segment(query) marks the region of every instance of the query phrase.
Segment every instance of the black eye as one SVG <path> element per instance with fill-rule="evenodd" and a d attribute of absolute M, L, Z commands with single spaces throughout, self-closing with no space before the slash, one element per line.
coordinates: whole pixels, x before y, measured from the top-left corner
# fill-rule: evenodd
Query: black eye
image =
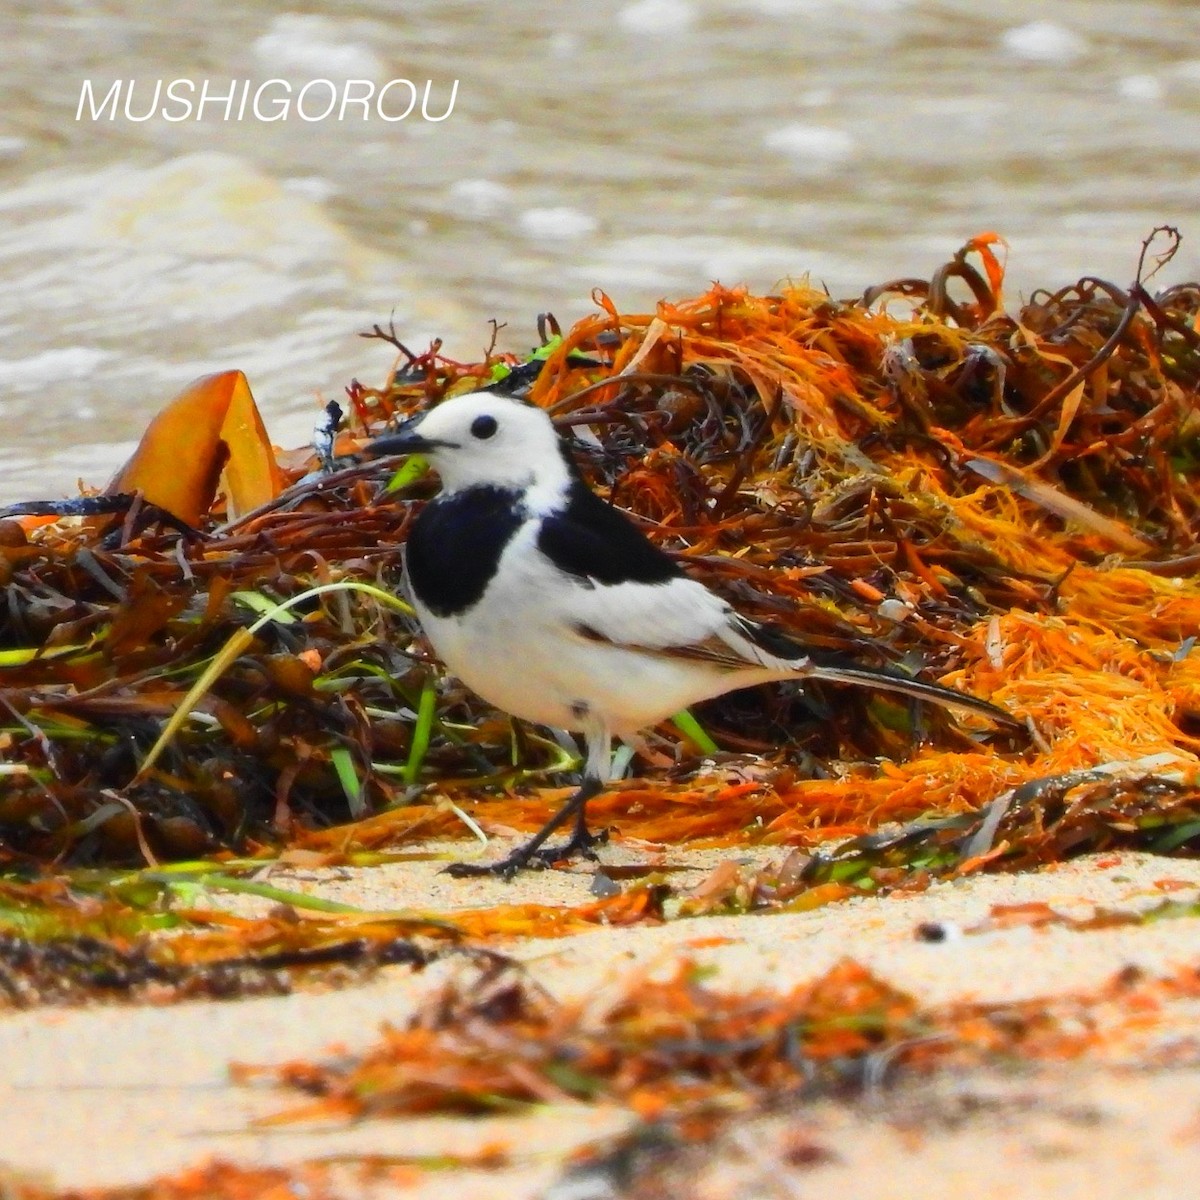
<path fill-rule="evenodd" d="M 485 414 L 477 417 L 471 424 L 470 433 L 478 439 L 486 439 L 491 437 L 497 432 L 498 424 L 494 417 Z"/>

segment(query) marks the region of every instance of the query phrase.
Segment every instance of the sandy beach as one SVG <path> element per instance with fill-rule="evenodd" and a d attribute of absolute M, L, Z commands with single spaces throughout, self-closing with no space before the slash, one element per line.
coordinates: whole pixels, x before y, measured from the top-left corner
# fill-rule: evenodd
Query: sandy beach
<path fill-rule="evenodd" d="M 297 1103 L 296 1095 L 231 1082 L 229 1064 L 316 1060 L 371 1044 L 382 1021 L 398 1026 L 468 964 L 454 955 L 418 972 L 398 965 L 351 989 L 225 1002 L 31 1009 L 0 1017 L 5 1113 L 0 1158 L 15 1178 L 34 1177 L 60 1188 L 116 1187 L 176 1174 L 207 1160 L 290 1167 L 319 1160 L 398 1155 L 411 1159 L 502 1154 L 502 1166 L 383 1172 L 367 1186 L 348 1163 L 338 1168 L 347 1194 L 538 1196 L 597 1195 L 605 1176 L 572 1176 L 572 1156 L 630 1128 L 634 1117 L 618 1105 L 552 1104 L 499 1116 L 382 1118 L 353 1122 L 254 1124 Z M 1190 1163 L 1200 1168 L 1200 1075 L 1195 1002 L 1179 1001 L 1144 1016 L 1135 1033 L 1116 1027 L 1105 1050 L 1062 1065 L 1011 1063 L 999 1068 L 947 1072 L 773 1113 L 734 1117 L 714 1144 L 683 1147 L 634 1169 L 621 1194 L 652 1197 L 669 1184 L 697 1197 L 799 1196 L 854 1187 L 878 1196 L 1062 1197 L 1175 1196 Z M 1200 963 L 1200 922 L 1185 918 L 1080 931 L 1056 922 L 1037 926 L 996 919 L 1008 906 L 1045 904 L 1066 918 L 1085 918 L 1101 910 L 1127 914 L 1200 895 L 1200 864 L 1122 852 L 1014 876 L 992 875 L 934 884 L 924 893 L 853 899 L 808 912 L 698 918 L 503 945 L 538 983 L 563 1002 L 589 997 L 598 1005 L 637 978 L 658 977 L 686 957 L 703 966 L 722 989 L 787 991 L 849 956 L 929 1006 L 969 999 L 997 1003 L 1085 994 L 1131 966 L 1155 977 Z M 592 868 L 525 876 L 513 883 L 450 881 L 430 862 L 356 870 L 273 873 L 271 882 L 372 909 L 476 907 L 499 902 L 585 903 Z M 691 852 L 694 869 L 674 881 L 684 889 L 729 853 Z M 265 901 L 213 896 L 212 902 L 249 913 Z M 935 921 L 947 936 L 923 941 L 916 930 Z M 615 846 L 605 852 L 610 863 L 636 856 Z"/>

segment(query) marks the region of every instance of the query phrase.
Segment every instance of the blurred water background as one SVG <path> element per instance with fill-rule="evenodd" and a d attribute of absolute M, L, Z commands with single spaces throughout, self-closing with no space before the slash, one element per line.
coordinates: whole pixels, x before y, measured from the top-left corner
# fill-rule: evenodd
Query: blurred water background
<path fill-rule="evenodd" d="M 393 313 L 399 334 L 416 350 L 440 334 L 450 354 L 477 360 L 489 340 L 489 318 L 505 322 L 500 348 L 522 351 L 536 343 L 535 314 L 552 310 L 564 326 L 591 309 L 590 289 L 603 287 L 626 312 L 704 291 L 711 279 L 768 289 L 783 277 L 809 275 L 840 298 L 892 277 L 929 273 L 972 234 L 994 228 L 1010 241 L 1009 299 L 1092 272 L 1127 285 L 1144 235 L 1158 222 L 1178 223 L 1186 242 L 1162 283 L 1200 277 L 1200 5 L 1191 0 L 991 0 L 645 0 L 532 4 L 508 0 L 360 0 L 324 4 L 87 2 L 1 0 L 0 110 L 0 502 L 75 493 L 77 480 L 102 486 L 157 409 L 198 374 L 243 368 L 277 443 L 305 443 L 323 398 L 338 397 L 351 377 L 382 384 L 393 358 L 387 347 L 355 335 Z M 202 120 L 169 121 L 152 106 L 154 84 L 181 78 L 219 93 L 280 78 L 297 91 L 308 80 L 412 81 L 429 103 L 402 121 L 346 119 L 224 120 L 224 106 L 210 103 Z M 129 116 L 75 119 L 86 79 L 100 102 L 114 80 L 135 83 Z M 408 93 L 393 87 L 387 111 L 401 112 Z M 314 87 L 307 113 L 325 107 Z"/>

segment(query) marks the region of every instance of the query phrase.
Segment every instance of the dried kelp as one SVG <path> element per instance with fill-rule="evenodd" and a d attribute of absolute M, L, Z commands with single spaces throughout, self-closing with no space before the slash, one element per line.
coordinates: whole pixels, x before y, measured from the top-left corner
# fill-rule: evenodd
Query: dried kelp
<path fill-rule="evenodd" d="M 31 1180 L 3 1179 L 5 1194 L 15 1200 L 292 1200 L 301 1195 L 308 1200 L 336 1200 L 350 1193 L 345 1185 L 353 1180 L 339 1180 L 335 1169 L 323 1163 L 303 1164 L 295 1167 L 245 1166 L 215 1160 L 169 1176 L 129 1186 L 56 1189 Z"/>
<path fill-rule="evenodd" d="M 219 909 L 185 904 L 149 879 L 112 877 L 107 880 L 48 878 L 32 882 L 0 882 L 0 1008 L 107 1001 L 171 1003 L 190 998 L 230 999 L 251 995 L 286 994 L 299 981 L 328 987 L 348 985 L 390 965 L 403 964 L 419 969 L 439 954 L 456 948 L 461 938 L 458 928 L 437 919 L 378 914 L 317 915 L 277 904 L 269 915 L 247 919 Z"/>
<path fill-rule="evenodd" d="M 610 928 L 662 921 L 666 889 L 655 883 L 639 884 L 578 906 L 507 904 L 456 910 L 453 914 L 365 910 L 245 877 L 245 869 L 199 866 L 194 870 L 82 871 L 28 881 L 0 880 L 0 1008 L 104 1000 L 170 1003 L 189 998 L 230 999 L 248 995 L 285 993 L 297 986 L 343 987 L 388 966 L 405 965 L 419 969 L 442 954 L 481 955 L 489 964 L 504 960 L 478 945 L 527 937 L 558 938 L 601 926 Z M 229 893 L 263 900 L 254 916 L 232 911 L 218 900 Z"/>
<path fill-rule="evenodd" d="M 241 485 L 216 483 L 229 407 L 248 408 L 243 380 L 215 377 L 210 466 L 187 491 L 187 536 L 150 516 L 0 519 L 0 825 L 9 855 L 97 863 L 186 858 L 236 845 L 243 853 L 287 839 L 333 854 L 456 832 L 468 807 L 482 824 L 525 830 L 542 822 L 558 796 L 543 785 L 568 762 L 557 742 L 512 724 L 432 669 L 412 620 L 364 592 L 328 592 L 266 619 L 274 603 L 335 582 L 397 587 L 400 546 L 413 514 L 437 484 L 419 477 L 388 493 L 382 467 L 354 458 L 365 433 L 459 390 L 498 385 L 548 408 L 575 442 L 586 475 L 691 571 L 747 612 L 813 644 L 907 666 L 996 701 L 1030 722 L 1032 741 L 857 690 L 781 687 L 722 697 L 696 713 L 717 745 L 755 757 L 701 764 L 669 726 L 651 736 L 648 777 L 601 798 L 596 814 L 623 833 L 670 842 L 754 837 L 803 844 L 866 833 L 887 821 L 974 812 L 1010 790 L 1118 761 L 1172 755 L 1172 800 L 1191 795 L 1200 762 L 1200 662 L 1191 641 L 1200 625 L 1197 393 L 1200 388 L 1200 285 L 1150 292 L 1146 261 L 1129 288 L 1087 278 L 1006 312 L 995 236 L 983 235 L 926 282 L 896 281 L 848 303 L 798 284 L 768 297 L 716 286 L 698 298 L 632 316 L 601 295 L 598 310 L 564 333 L 544 324 L 544 345 L 526 359 L 494 352 L 472 365 L 395 343 L 403 359 L 384 388 L 348 387 L 345 427 L 326 419 L 319 449 L 265 461 L 260 438 L 236 443 Z M 141 769 L 166 720 L 232 637 L 245 639 L 151 768 Z M 158 507 L 156 473 L 173 470 L 178 448 L 148 434 L 137 460 L 135 495 Z M 1123 789 L 1109 808 L 1116 827 L 1127 803 L 1144 825 L 1146 790 Z M 1031 862 L 1104 840 L 1041 840 Z M 1190 850 L 1193 834 L 1181 816 L 1168 849 Z M 1004 828 L 1005 861 L 1021 860 L 1016 826 Z"/>
<path fill-rule="evenodd" d="M 107 941 L 89 938 L 36 943 L 9 936 L 0 936 L 0 1006 L 21 1008 L 49 1004 L 75 1004 L 99 1000 L 122 1000 L 160 1004 L 188 999 L 232 999 L 250 996 L 288 994 L 300 973 L 329 987 L 363 980 L 380 966 L 403 962 L 422 967 L 429 955 L 412 943 L 397 940 L 389 947 L 377 947 L 354 939 L 316 951 L 310 950 L 233 957 L 194 965 L 163 960 L 161 945 L 123 949 Z"/>
<path fill-rule="evenodd" d="M 1172 1002 L 1185 1012 L 1200 994 L 1200 977 L 1194 967 L 1158 979 L 1127 969 L 1092 992 L 998 1004 L 966 1001 L 927 1006 L 848 959 L 817 979 L 786 993 L 720 990 L 695 963 L 681 962 L 665 979 L 640 971 L 614 994 L 559 1004 L 511 969 L 489 969 L 447 986 L 402 1027 L 385 1026 L 379 1042 L 359 1054 L 340 1053 L 326 1062 L 292 1062 L 276 1067 L 236 1067 L 235 1076 L 244 1081 L 265 1080 L 312 1098 L 266 1120 L 339 1121 L 433 1113 L 486 1114 L 525 1104 L 574 1102 L 620 1104 L 644 1120 L 667 1120 L 695 1136 L 706 1135 L 723 1114 L 878 1089 L 898 1074 L 1005 1061 L 1064 1062 L 1084 1056 L 1115 1063 L 1154 1047 L 1162 1060 L 1194 1061 L 1195 1045 L 1159 1043 Z M 1151 1009 L 1162 1014 L 1159 1027 L 1144 1016 Z"/>

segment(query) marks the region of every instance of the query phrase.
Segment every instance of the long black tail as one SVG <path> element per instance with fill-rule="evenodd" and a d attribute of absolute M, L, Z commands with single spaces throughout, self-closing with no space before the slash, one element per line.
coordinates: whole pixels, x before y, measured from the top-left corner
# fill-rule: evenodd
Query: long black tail
<path fill-rule="evenodd" d="M 998 724 L 1016 728 L 1025 728 L 1024 723 L 997 706 L 971 695 L 906 675 L 894 668 L 865 666 L 839 656 L 820 656 L 809 651 L 809 656 L 813 666 L 811 677 L 883 690 L 910 696 L 946 707 L 981 715 Z"/>
<path fill-rule="evenodd" d="M 910 676 L 894 668 L 865 666 L 846 654 L 803 645 L 773 625 L 738 616 L 734 620 L 737 629 L 756 646 L 784 663 L 796 663 L 798 675 L 889 691 L 910 696 L 946 707 L 982 715 L 1000 725 L 1025 729 L 1025 724 L 1001 708 L 973 696 Z"/>

